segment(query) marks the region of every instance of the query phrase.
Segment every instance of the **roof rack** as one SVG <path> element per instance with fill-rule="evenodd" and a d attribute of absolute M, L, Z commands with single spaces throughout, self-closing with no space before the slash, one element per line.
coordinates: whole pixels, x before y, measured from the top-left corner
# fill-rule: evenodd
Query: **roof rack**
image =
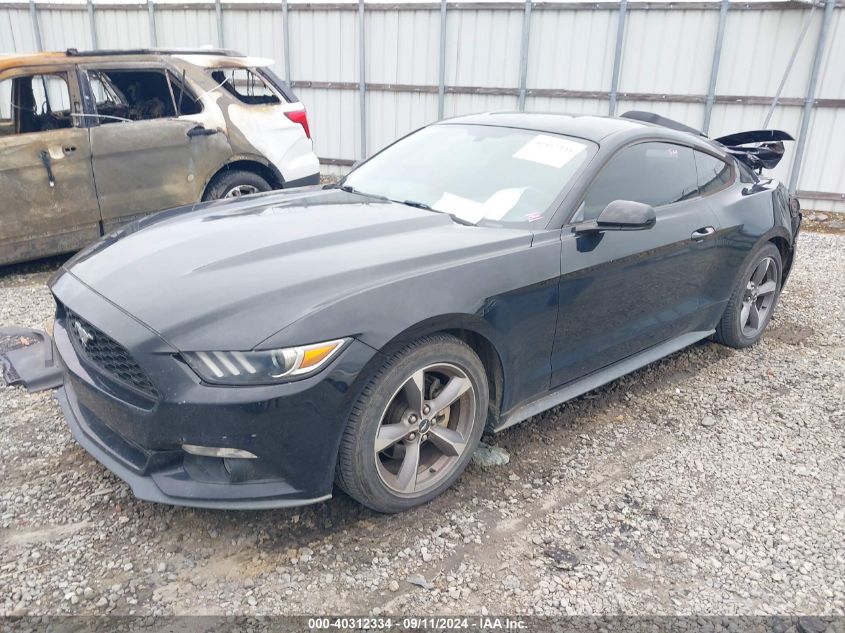
<path fill-rule="evenodd" d="M 197 54 L 217 56 L 236 57 L 245 57 L 245 55 L 239 52 L 225 49 L 207 48 L 174 48 L 170 49 L 164 48 L 117 49 L 108 49 L 81 51 L 75 48 L 68 48 L 65 52 L 68 57 L 87 57 L 133 55 L 166 55 Z"/>

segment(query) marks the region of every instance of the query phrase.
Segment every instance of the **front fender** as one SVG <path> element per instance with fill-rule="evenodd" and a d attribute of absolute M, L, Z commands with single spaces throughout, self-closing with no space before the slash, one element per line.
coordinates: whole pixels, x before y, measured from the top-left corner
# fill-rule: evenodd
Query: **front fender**
<path fill-rule="evenodd" d="M 402 342 L 438 331 L 451 330 L 469 330 L 485 338 L 495 347 L 500 358 L 505 380 L 505 405 L 530 397 L 548 388 L 551 354 L 558 312 L 560 256 L 560 241 L 551 240 L 538 245 L 499 251 L 487 257 L 462 262 L 417 274 L 411 274 L 328 302 L 261 343 L 258 348 L 269 349 L 352 336 L 375 349 L 387 353 Z"/>

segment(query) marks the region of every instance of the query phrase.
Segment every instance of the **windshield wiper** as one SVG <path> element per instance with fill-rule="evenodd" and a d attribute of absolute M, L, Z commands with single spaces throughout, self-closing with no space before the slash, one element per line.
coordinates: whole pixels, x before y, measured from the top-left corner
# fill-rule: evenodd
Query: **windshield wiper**
<path fill-rule="evenodd" d="M 433 211 L 438 211 L 429 205 L 425 203 L 417 201 L 411 200 L 405 200 L 401 203 L 412 207 Z"/>
<path fill-rule="evenodd" d="M 468 226 L 475 226 L 477 225 L 454 214 L 436 209 L 425 203 L 412 200 L 403 200 L 402 204 L 412 207 L 430 211 L 447 215 L 451 217 L 454 222 Z"/>
<path fill-rule="evenodd" d="M 361 191 L 355 188 L 350 185 L 340 185 L 336 187 L 341 190 L 346 192 L 360 195 L 381 200 L 387 201 L 390 199 L 385 196 L 378 194 L 374 194 Z"/>

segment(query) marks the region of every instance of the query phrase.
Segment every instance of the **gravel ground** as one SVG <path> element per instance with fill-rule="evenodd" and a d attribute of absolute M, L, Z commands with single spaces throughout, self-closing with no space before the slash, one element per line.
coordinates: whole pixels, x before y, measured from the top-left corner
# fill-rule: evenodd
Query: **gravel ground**
<path fill-rule="evenodd" d="M 427 506 L 400 516 L 381 516 L 361 508 L 339 492 L 330 502 L 293 511 L 221 512 L 174 508 L 133 500 L 127 487 L 74 444 L 51 393 L 32 394 L 0 386 L 0 608 L 4 614 L 106 613 L 119 614 L 426 614 L 845 614 L 845 590 L 845 237 L 831 234 L 803 234 L 797 266 L 766 337 L 751 350 L 735 351 L 710 343 L 699 344 L 555 410 L 532 419 L 488 441 L 511 452 L 510 464 L 487 469 L 472 466 L 453 489 Z M 0 270 L 0 323 L 44 327 L 53 307 L 44 285 L 56 261 Z"/>

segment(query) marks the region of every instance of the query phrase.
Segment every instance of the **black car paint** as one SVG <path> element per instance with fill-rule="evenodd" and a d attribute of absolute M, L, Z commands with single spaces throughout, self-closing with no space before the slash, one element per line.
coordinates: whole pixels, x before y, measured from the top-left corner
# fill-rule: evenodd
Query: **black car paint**
<path fill-rule="evenodd" d="M 569 221 L 593 177 L 619 148 L 645 140 L 681 143 L 733 160 L 706 139 L 630 121 L 589 117 L 570 119 L 548 115 L 479 115 L 459 121 L 520 127 L 580 136 L 599 144 L 600 149 L 574 187 L 564 193 L 547 225 L 536 229 L 464 226 L 441 214 L 337 190 L 277 193 L 163 213 L 125 228 L 74 258 L 51 284 L 60 305 L 55 340 L 68 377 L 60 399 L 76 436 L 95 456 L 129 482 L 139 497 L 178 504 L 213 507 L 267 507 L 306 503 L 331 494 L 335 457 L 350 407 L 373 371 L 400 342 L 437 331 L 465 332 L 486 351 L 495 397 L 492 425 L 525 404 L 548 396 L 550 391 L 674 336 L 714 329 L 744 261 L 760 240 L 781 239 L 788 257 L 797 231 L 782 186 L 772 181 L 745 184 L 737 177 L 723 191 L 658 210 L 658 222 L 650 229 L 579 234 Z M 180 351 L 270 349 L 352 336 L 353 342 L 325 371 L 304 380 L 266 387 L 217 387 L 204 384 L 178 357 Z M 161 399 L 145 403 L 100 372 L 76 352 L 64 329 L 64 305 L 127 347 L 160 389 Z M 244 448 L 260 458 L 226 472 L 220 459 L 188 456 L 178 449 L 183 443 Z M 703 239 L 693 239 L 693 231 L 711 225 L 715 230 Z"/>

